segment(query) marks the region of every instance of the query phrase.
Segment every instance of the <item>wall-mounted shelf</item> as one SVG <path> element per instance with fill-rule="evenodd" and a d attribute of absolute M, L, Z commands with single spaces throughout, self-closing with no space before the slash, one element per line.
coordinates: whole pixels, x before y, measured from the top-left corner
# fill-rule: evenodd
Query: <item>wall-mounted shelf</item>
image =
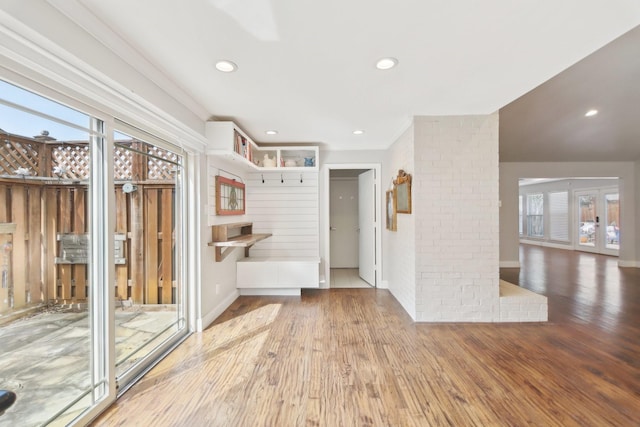
<path fill-rule="evenodd" d="M 245 248 L 245 256 L 249 257 L 249 250 L 254 244 L 271 236 L 271 233 L 252 234 L 252 223 L 248 222 L 241 223 L 235 223 L 221 224 L 212 226 L 212 241 L 207 245 L 215 247 L 215 261 L 219 262 L 226 258 L 235 247 L 241 247 Z"/>
<path fill-rule="evenodd" d="M 255 171 L 295 171 L 318 170 L 318 160 L 319 150 L 317 146 L 259 146 L 232 121 L 211 121 L 206 123 L 206 135 L 210 142 L 210 149 L 207 154 L 226 158 L 234 161 Z"/>

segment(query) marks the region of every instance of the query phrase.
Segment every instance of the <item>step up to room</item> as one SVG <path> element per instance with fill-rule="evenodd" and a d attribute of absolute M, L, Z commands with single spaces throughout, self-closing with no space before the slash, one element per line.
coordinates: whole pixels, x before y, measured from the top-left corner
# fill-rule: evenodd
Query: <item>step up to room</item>
<path fill-rule="evenodd" d="M 500 322 L 544 322 L 548 320 L 548 310 L 547 297 L 502 280 L 500 280 Z"/>

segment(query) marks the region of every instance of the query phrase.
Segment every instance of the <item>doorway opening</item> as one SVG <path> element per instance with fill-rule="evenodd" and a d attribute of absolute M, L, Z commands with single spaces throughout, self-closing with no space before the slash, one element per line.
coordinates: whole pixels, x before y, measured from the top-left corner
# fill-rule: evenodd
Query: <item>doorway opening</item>
<path fill-rule="evenodd" d="M 379 165 L 356 165 L 327 165 L 325 176 L 325 212 L 326 224 L 324 237 L 325 271 L 326 283 L 325 287 L 334 288 L 377 287 L 380 282 L 380 271 L 381 235 L 380 228 Z"/>

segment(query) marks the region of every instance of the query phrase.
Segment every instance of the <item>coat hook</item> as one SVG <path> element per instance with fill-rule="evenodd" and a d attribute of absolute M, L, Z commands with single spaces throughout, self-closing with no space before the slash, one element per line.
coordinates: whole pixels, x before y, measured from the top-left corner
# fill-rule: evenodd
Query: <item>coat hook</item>
<path fill-rule="evenodd" d="M 281 173 L 281 183 L 284 183 L 283 176 Z"/>
<path fill-rule="evenodd" d="M 265 183 L 264 176 L 265 175 L 261 174 L 262 180 L 263 185 Z"/>
<path fill-rule="evenodd" d="M 304 175 L 300 174 L 300 183 L 303 183 L 303 176 Z"/>

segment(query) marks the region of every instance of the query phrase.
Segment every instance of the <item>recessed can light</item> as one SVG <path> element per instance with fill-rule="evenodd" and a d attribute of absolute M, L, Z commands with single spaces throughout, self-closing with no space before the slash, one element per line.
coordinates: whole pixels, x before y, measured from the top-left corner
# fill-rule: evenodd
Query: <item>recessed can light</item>
<path fill-rule="evenodd" d="M 380 69 L 381 70 L 386 70 L 390 69 L 394 67 L 398 64 L 398 60 L 396 58 L 390 57 L 385 57 L 387 58 L 382 58 L 376 62 L 376 68 Z"/>
<path fill-rule="evenodd" d="M 226 60 L 219 60 L 215 65 L 216 69 L 222 72 L 228 73 L 236 71 L 238 67 L 237 66 L 236 64 L 230 61 Z"/>
<path fill-rule="evenodd" d="M 353 133 L 355 135 L 361 135 L 365 132 L 362 130 L 354 130 Z"/>
<path fill-rule="evenodd" d="M 585 113 L 585 117 L 590 117 L 594 116 L 598 114 L 598 110 L 594 109 L 591 109 Z"/>
<path fill-rule="evenodd" d="M 274 130 L 268 130 L 264 132 L 268 135 L 274 135 L 278 134 L 278 131 Z"/>

